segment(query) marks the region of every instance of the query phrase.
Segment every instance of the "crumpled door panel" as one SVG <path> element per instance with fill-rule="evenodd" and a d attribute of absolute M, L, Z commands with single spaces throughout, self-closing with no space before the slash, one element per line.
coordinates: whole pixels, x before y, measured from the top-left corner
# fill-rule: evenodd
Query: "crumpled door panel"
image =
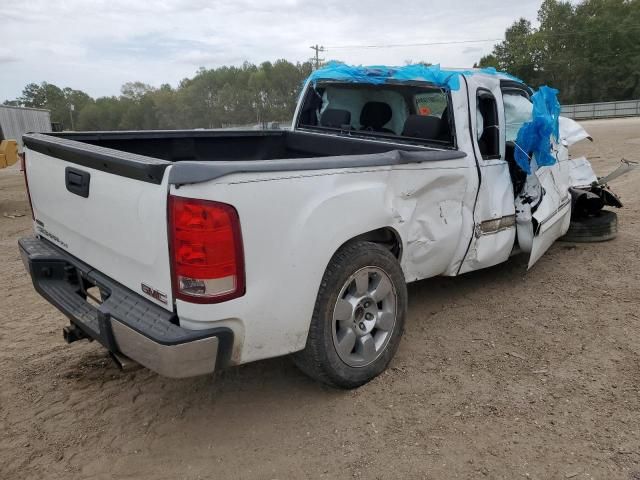
<path fill-rule="evenodd" d="M 515 200 L 516 206 L 516 224 L 519 246 L 522 251 L 530 253 L 528 268 L 531 268 L 552 244 L 558 238 L 565 234 L 569 227 L 571 212 L 571 196 L 569 190 L 571 183 L 570 174 L 571 164 L 563 162 L 559 162 L 553 165 L 539 168 L 527 177 L 527 181 L 522 191 Z"/>

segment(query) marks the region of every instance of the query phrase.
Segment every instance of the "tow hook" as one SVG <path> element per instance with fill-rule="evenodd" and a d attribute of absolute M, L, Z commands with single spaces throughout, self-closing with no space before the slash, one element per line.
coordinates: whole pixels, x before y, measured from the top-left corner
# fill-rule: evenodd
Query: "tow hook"
<path fill-rule="evenodd" d="M 79 340 L 85 339 L 89 338 L 83 331 L 73 324 L 70 325 L 63 328 L 63 337 L 65 341 L 69 344 Z"/>

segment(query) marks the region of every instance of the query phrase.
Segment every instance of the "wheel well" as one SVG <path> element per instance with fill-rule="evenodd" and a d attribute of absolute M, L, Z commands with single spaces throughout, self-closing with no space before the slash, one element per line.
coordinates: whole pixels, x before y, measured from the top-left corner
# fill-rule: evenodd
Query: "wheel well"
<path fill-rule="evenodd" d="M 390 227 L 384 227 L 361 234 L 345 242 L 341 247 L 349 243 L 356 241 L 367 241 L 380 244 L 388 248 L 395 257 L 400 261 L 402 254 L 402 244 L 400 236 L 396 230 Z"/>

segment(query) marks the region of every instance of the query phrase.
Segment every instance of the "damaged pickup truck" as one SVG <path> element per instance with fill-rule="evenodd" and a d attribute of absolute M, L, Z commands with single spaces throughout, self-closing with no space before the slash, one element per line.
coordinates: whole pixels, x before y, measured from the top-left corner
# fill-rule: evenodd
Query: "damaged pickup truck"
<path fill-rule="evenodd" d="M 619 201 L 595 176 L 586 158 L 569 159 L 568 146 L 589 136 L 572 120 L 560 118 L 554 90 L 543 88 L 536 93 L 517 79 L 493 70 L 443 70 L 436 66 L 360 67 L 332 64 L 313 73 L 303 88 L 291 131 L 208 131 L 86 132 L 25 135 L 25 177 L 32 207 L 35 235 L 19 240 L 21 254 L 36 290 L 71 320 L 63 335 L 68 342 L 82 339 L 97 340 L 117 358 L 127 357 L 165 376 L 184 377 L 209 373 L 219 368 L 287 354 L 311 377 L 335 386 L 353 388 L 371 380 L 385 369 L 399 346 L 407 309 L 407 283 L 439 275 L 454 276 L 505 262 L 515 251 L 528 254 L 530 268 L 556 239 L 568 233 L 598 240 L 615 235 L 615 213 L 601 211 L 604 204 L 619 207 Z"/>

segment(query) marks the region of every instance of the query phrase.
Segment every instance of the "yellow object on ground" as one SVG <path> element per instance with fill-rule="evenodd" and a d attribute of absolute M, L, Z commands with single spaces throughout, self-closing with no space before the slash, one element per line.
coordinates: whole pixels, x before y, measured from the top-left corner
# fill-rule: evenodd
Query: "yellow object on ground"
<path fill-rule="evenodd" d="M 13 165 L 17 162 L 18 156 L 18 148 L 16 140 L 2 140 L 0 143 L 0 169 L 8 167 Z"/>

